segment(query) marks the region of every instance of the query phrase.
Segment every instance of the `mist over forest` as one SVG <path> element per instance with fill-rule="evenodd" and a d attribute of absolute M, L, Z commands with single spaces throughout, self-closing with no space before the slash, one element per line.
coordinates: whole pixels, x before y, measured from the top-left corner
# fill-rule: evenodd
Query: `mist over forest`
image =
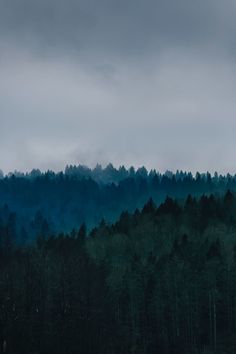
<path fill-rule="evenodd" d="M 111 163 L 104 168 L 99 165 L 92 169 L 82 165 L 67 166 L 64 171 L 56 173 L 52 171 L 42 172 L 36 170 L 26 173 L 15 172 L 0 176 L 0 226 L 2 230 L 8 230 L 8 224 L 11 230 L 10 236 L 15 242 L 22 244 L 34 241 L 41 234 L 48 236 L 62 232 L 70 232 L 78 229 L 84 223 L 89 231 L 104 219 L 108 223 L 115 222 L 123 211 L 133 212 L 141 208 L 151 198 L 159 206 L 168 196 L 182 202 L 190 195 L 198 198 L 204 194 L 207 195 L 214 194 L 221 197 L 227 190 L 236 191 L 236 176 L 205 173 L 197 173 L 193 175 L 189 172 L 178 171 L 175 173 L 168 171 L 162 174 L 154 170 L 147 170 L 144 166 L 137 169 L 121 167 L 117 169 Z"/>
<path fill-rule="evenodd" d="M 236 120 L 236 0 L 0 0 L 0 354 L 236 354 Z"/>

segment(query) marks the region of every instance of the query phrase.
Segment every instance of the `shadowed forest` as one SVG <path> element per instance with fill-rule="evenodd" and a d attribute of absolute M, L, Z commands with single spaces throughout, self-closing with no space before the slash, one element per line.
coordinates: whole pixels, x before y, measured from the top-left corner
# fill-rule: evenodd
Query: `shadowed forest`
<path fill-rule="evenodd" d="M 138 170 L 121 168 L 117 171 L 111 164 L 104 169 L 98 166 L 93 170 L 83 167 L 67 167 L 64 173 L 34 171 L 25 175 L 17 173 L 0 177 L 0 353 L 23 354 L 227 354 L 236 353 L 236 177 L 205 174 L 195 174 L 181 172 L 160 174 L 155 171 L 148 172 L 144 167 Z"/>

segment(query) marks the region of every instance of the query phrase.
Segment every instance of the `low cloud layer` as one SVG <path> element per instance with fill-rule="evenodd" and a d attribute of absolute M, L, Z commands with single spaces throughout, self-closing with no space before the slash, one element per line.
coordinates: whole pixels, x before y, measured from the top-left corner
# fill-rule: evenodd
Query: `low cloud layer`
<path fill-rule="evenodd" d="M 148 0 L 144 1 L 88 0 L 0 0 L 0 168 L 6 172 L 10 170 L 29 170 L 35 167 L 61 169 L 68 163 L 81 163 L 91 165 L 111 162 L 117 165 L 144 165 L 161 170 L 170 169 L 205 170 L 236 173 L 236 167 L 234 131 L 236 127 L 236 105 L 235 101 L 236 87 L 236 28 L 234 16 L 236 4 L 234 0 L 217 1 L 209 0 L 194 2 L 187 0 Z"/>

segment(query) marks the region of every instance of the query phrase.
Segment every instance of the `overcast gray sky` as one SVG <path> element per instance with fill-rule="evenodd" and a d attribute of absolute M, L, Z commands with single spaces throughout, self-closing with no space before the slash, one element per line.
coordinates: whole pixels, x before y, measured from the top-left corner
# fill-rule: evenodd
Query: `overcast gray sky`
<path fill-rule="evenodd" d="M 104 164 L 111 162 L 116 166 L 121 164 L 139 166 L 143 165 L 163 171 L 167 169 L 175 169 L 228 172 L 236 173 L 236 20 L 236 0 L 34 0 L 0 0 L 0 167 L 5 172 L 16 169 L 26 171 L 35 167 L 43 169 L 63 169 L 66 164 L 82 163 L 93 167 L 97 162 Z"/>

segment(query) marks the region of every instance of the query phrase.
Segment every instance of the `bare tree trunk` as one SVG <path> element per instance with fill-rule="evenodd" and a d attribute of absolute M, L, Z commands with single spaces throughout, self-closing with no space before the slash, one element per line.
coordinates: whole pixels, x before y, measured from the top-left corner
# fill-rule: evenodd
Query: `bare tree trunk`
<path fill-rule="evenodd" d="M 217 334 L 216 319 L 217 321 L 216 312 L 216 291 L 214 288 L 213 297 L 213 330 L 214 346 L 214 351 L 216 354 L 217 340 Z"/>

